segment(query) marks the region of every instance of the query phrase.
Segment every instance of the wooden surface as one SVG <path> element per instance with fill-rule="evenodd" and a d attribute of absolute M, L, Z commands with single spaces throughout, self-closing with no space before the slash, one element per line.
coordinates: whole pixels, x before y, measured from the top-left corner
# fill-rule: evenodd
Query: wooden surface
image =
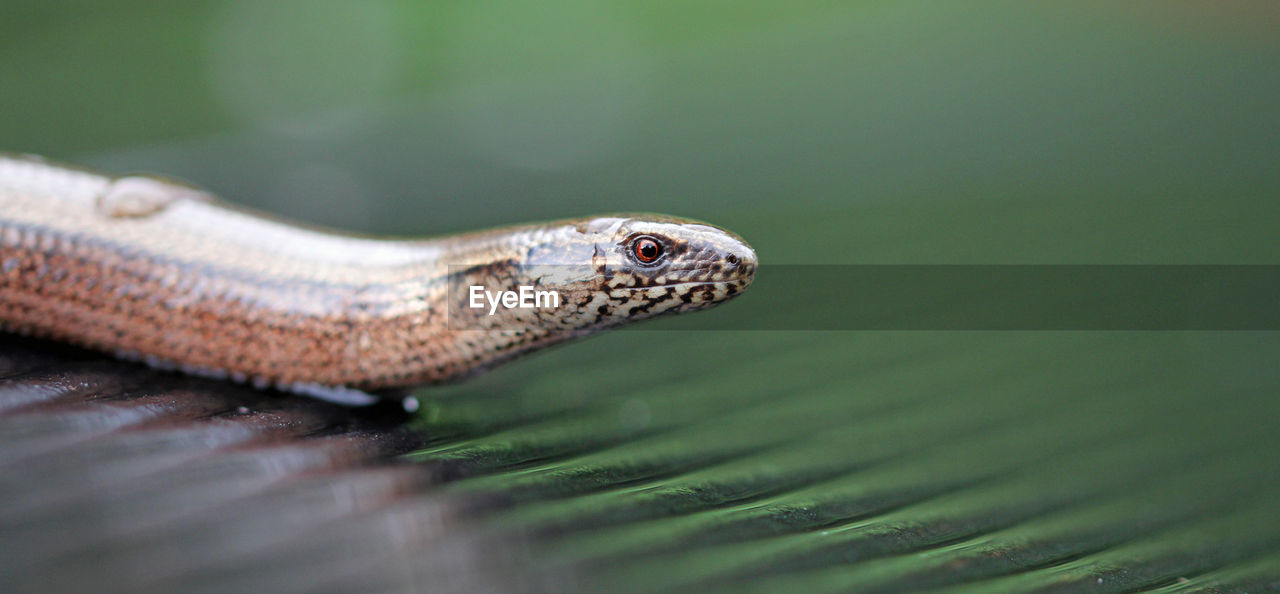
<path fill-rule="evenodd" d="M 628 401 L 542 398 L 533 403 L 498 379 L 468 390 L 492 390 L 485 402 L 469 402 L 448 391 L 415 418 L 387 409 L 352 411 L 301 398 L 162 373 L 56 345 L 5 336 L 0 345 L 0 587 L 7 591 L 378 591 L 771 589 L 897 591 L 934 585 L 995 590 L 1129 591 L 1146 588 L 1247 591 L 1280 587 L 1280 536 L 1269 420 L 1241 424 L 1241 415 L 1197 413 L 1207 430 L 1237 429 L 1235 434 L 1184 436 L 1186 407 L 1197 403 L 1170 389 L 1164 410 L 1125 410 L 1115 398 L 1075 403 L 1080 412 L 1046 418 L 1041 404 L 982 410 L 922 392 L 915 402 L 814 400 L 843 375 L 837 369 L 777 402 L 766 387 L 755 405 L 740 396 L 689 404 L 681 418 L 662 418 L 662 402 L 648 400 L 648 419 L 627 420 L 638 412 Z M 1032 349 L 1013 369 L 1070 350 L 1087 360 L 1111 358 L 1117 346 L 1077 339 Z M 1129 380 L 1154 390 L 1163 382 L 1141 373 Z M 989 394 L 1019 394 L 996 383 L 979 388 Z M 918 373 L 937 366 L 899 362 Z M 797 433 L 795 420 L 806 417 L 810 430 Z"/>

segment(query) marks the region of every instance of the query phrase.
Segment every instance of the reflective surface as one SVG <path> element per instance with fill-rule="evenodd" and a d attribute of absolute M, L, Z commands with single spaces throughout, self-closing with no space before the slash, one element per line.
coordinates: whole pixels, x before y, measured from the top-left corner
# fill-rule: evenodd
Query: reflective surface
<path fill-rule="evenodd" d="M 1280 532 L 1272 419 L 1277 407 L 1237 404 L 1265 386 L 1237 375 L 1273 337 L 1193 333 L 936 333 L 927 339 L 898 333 L 796 337 L 754 332 L 736 341 L 749 366 L 726 354 L 699 358 L 708 366 L 690 374 L 612 364 L 638 345 L 678 362 L 707 349 L 717 336 L 635 332 L 597 340 L 597 349 L 566 350 L 565 358 L 597 372 L 566 375 L 563 359 L 548 357 L 432 400 L 411 420 L 391 410 L 349 412 L 305 399 L 168 375 L 45 344 L 6 339 L 0 388 L 5 582 L 20 591 L 99 587 L 104 578 L 118 591 L 246 588 L 346 590 L 352 588 L 637 589 L 845 588 L 898 590 L 928 585 L 971 584 L 982 589 L 1106 585 L 1113 590 L 1178 582 L 1249 584 L 1272 576 Z M 799 378 L 782 390 L 769 376 L 783 370 Z"/>

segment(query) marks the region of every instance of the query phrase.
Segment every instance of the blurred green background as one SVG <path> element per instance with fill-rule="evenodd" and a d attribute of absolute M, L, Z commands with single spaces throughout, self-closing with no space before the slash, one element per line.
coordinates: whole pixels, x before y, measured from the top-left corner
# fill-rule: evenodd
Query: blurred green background
<path fill-rule="evenodd" d="M 232 200 L 298 219 L 372 233 L 424 235 L 598 212 L 657 211 L 708 220 L 743 235 L 761 257 L 760 287 L 779 264 L 1272 264 L 1280 260 L 1280 13 L 1271 2 L 896 3 L 884 2 L 412 2 L 405 0 L 184 2 L 6 0 L 0 7 L 0 150 L 36 154 L 116 172 L 150 171 L 186 178 Z M 511 576 L 538 574 L 559 589 L 894 590 L 938 585 L 979 590 L 1280 588 L 1279 336 L 1272 332 L 902 332 L 672 331 L 674 320 L 600 337 L 513 365 L 465 385 L 422 391 L 425 407 L 412 425 L 431 445 L 404 458 L 412 464 L 457 463 L 468 470 L 424 491 L 457 513 L 441 538 L 488 535 L 512 544 Z M 414 557 L 388 540 L 379 545 L 393 575 Z M 684 329 L 749 303 L 751 291 L 735 304 L 690 318 Z"/>

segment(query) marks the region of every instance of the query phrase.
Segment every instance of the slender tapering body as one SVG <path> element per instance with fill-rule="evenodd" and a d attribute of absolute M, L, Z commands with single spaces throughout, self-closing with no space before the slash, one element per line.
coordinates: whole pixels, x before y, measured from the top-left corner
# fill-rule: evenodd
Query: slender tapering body
<path fill-rule="evenodd" d="M 0 156 L 0 328 L 70 342 L 169 367 L 302 391 L 343 386 L 370 391 L 458 379 L 535 349 L 657 314 L 704 309 L 741 293 L 753 281 L 756 254 L 739 237 L 706 224 L 656 215 L 610 215 L 513 227 L 423 240 L 368 238 L 300 226 L 228 205 L 195 188 L 155 178 L 106 176 L 30 158 Z M 468 306 L 472 286 L 514 290 L 524 285 L 558 293 L 561 302 L 555 308 L 513 309 L 497 317 Z"/>

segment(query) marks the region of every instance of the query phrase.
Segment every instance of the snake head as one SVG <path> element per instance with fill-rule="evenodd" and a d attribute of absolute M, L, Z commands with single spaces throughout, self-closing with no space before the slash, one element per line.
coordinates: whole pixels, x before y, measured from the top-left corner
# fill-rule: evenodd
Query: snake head
<path fill-rule="evenodd" d="M 467 324 L 458 326 L 504 330 L 517 329 L 522 336 L 543 336 L 553 340 L 570 338 L 664 314 L 700 310 L 722 303 L 742 293 L 752 281 L 758 264 L 755 252 L 737 235 L 702 222 L 661 215 L 640 214 L 600 216 L 536 225 L 500 235 L 518 249 L 519 256 L 510 265 L 485 265 L 468 269 L 486 285 L 510 293 L 522 287 L 556 294 L 554 307 L 515 308 L 504 312 L 497 307 L 469 315 Z M 459 292 L 459 299 L 472 298 Z"/>
<path fill-rule="evenodd" d="M 659 215 L 637 214 L 600 216 L 515 227 L 482 233 L 449 243 L 449 330 L 463 331 L 452 336 L 458 350 L 465 353 L 467 373 L 497 364 L 536 349 L 660 315 L 707 309 L 740 295 L 752 282 L 757 266 L 756 254 L 739 236 L 702 222 Z M 464 373 L 445 370 L 440 375 L 452 377 Z"/>
<path fill-rule="evenodd" d="M 592 327 L 618 325 L 663 314 L 700 310 L 722 303 L 742 293 L 752 282 L 757 266 L 757 256 L 748 244 L 735 234 L 703 222 L 660 215 L 639 214 L 598 217 L 585 224 L 594 239 L 595 292 L 587 307 L 594 308 Z"/>
<path fill-rule="evenodd" d="M 653 308 L 671 300 L 679 304 L 674 311 L 687 311 L 711 306 L 737 295 L 752 282 L 757 265 L 756 254 L 741 238 L 727 231 L 701 222 L 658 215 L 636 215 L 618 221 L 610 243 L 603 289 L 613 297 L 641 302 L 631 307 Z"/>

